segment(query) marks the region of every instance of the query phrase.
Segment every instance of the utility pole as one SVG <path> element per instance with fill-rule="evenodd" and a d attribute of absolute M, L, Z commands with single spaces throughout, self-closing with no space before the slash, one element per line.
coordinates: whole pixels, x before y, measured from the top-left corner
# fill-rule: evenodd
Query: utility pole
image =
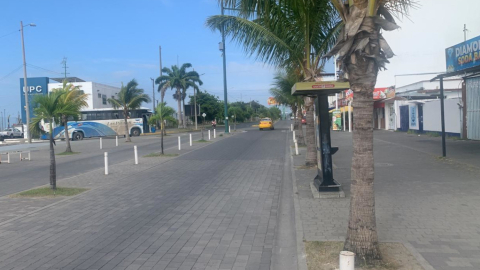
<path fill-rule="evenodd" d="M 22 46 L 23 62 L 24 82 L 24 90 L 23 88 L 25 99 L 26 120 L 27 141 L 30 145 L 32 141 L 31 138 L 29 123 L 30 125 L 30 112 L 28 96 L 29 92 L 27 82 L 26 60 L 25 53 L 24 39 L 23 30 L 24 26 L 21 20 L 20 25 L 21 36 Z M 36 26 L 33 24 L 28 24 L 31 26 Z"/>
<path fill-rule="evenodd" d="M 226 66 L 226 56 L 225 35 L 225 27 L 223 24 L 222 27 L 221 31 L 222 37 L 222 42 L 220 48 L 220 49 L 223 53 L 222 52 L 223 58 L 223 67 L 224 87 L 224 106 L 225 126 L 225 133 L 227 134 L 229 133 L 228 122 L 228 112 L 227 91 L 227 87 Z M 221 14 L 223 17 L 224 13 L 224 1 L 222 0 L 221 10 Z"/>
<path fill-rule="evenodd" d="M 67 72 L 67 67 L 68 69 L 67 64 L 67 59 L 68 58 L 64 57 L 62 62 L 60 63 L 63 64 L 64 72 L 64 77 L 66 81 L 67 77 L 67 74 L 70 74 L 68 73 Z"/>
<path fill-rule="evenodd" d="M 466 24 L 464 24 L 464 30 L 463 28 L 464 36 L 464 41 L 466 41 L 466 34 L 468 30 L 466 27 Z"/>
<path fill-rule="evenodd" d="M 196 91 L 195 87 L 193 88 L 194 94 L 194 107 L 195 123 L 195 130 L 199 129 L 198 128 L 197 123 L 197 110 L 196 95 Z M 193 70 L 194 72 L 194 69 Z M 202 134 L 203 136 L 203 133 Z M 202 138 L 203 140 L 203 137 Z"/>
<path fill-rule="evenodd" d="M 156 113 L 155 108 L 155 92 L 154 85 L 155 81 L 154 78 L 150 78 L 152 81 L 152 92 L 153 96 L 152 109 L 153 114 L 155 114 Z"/>
<path fill-rule="evenodd" d="M 160 118 L 161 124 L 160 123 L 161 134 L 161 153 L 163 156 L 164 152 L 164 133 L 165 125 L 164 125 L 162 109 L 164 105 L 164 94 L 161 88 L 160 90 L 159 88 L 161 96 L 160 114 Z M 159 58 L 160 74 L 160 78 L 162 75 L 162 65 L 161 50 L 161 46 L 159 46 Z"/>

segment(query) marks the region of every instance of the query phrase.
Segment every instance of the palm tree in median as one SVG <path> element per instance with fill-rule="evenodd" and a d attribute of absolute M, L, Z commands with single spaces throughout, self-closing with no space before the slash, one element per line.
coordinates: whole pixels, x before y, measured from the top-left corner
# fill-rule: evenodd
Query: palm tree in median
<path fill-rule="evenodd" d="M 48 95 L 35 95 L 33 100 L 35 117 L 31 120 L 30 129 L 33 136 L 39 135 L 42 131 L 40 127 L 42 120 L 48 121 L 48 129 L 50 148 L 50 188 L 56 190 L 56 166 L 53 135 L 53 123 L 60 123 L 60 120 L 63 115 L 72 115 L 78 110 L 76 106 L 71 104 L 64 104 L 62 100 L 66 92 L 59 90 L 50 92 Z"/>
<path fill-rule="evenodd" d="M 87 101 L 88 95 L 83 93 L 78 87 L 71 84 L 68 84 L 67 80 L 64 79 L 62 88 L 53 89 L 53 91 L 62 91 L 63 93 L 60 100 L 60 106 L 71 106 L 71 108 L 74 108 L 70 115 L 64 114 L 60 117 L 65 129 L 64 131 L 64 135 L 66 142 L 66 148 L 65 152 L 72 152 L 68 130 L 68 118 L 71 117 L 77 119 L 80 112 L 81 108 L 88 106 Z"/>
<path fill-rule="evenodd" d="M 159 84 L 159 90 L 168 87 L 177 91 L 175 93 L 177 97 L 181 97 L 183 92 L 189 87 L 193 87 L 197 82 L 200 86 L 204 83 L 199 79 L 199 74 L 195 71 L 186 71 L 193 66 L 189 63 L 184 63 L 179 69 L 177 65 L 173 65 L 171 69 L 167 67 L 162 68 L 162 72 L 167 74 L 161 76 L 156 79 L 156 84 Z M 184 126 L 182 119 L 181 98 L 177 100 L 178 109 L 177 114 L 178 124 Z"/>
<path fill-rule="evenodd" d="M 156 108 L 156 113 L 152 116 L 151 116 L 149 120 L 149 124 L 154 124 L 160 121 L 166 120 L 167 121 L 176 122 L 176 119 L 172 116 L 175 112 L 175 111 L 172 107 L 166 106 L 166 103 L 160 103 Z M 163 156 L 164 152 L 163 144 L 162 142 L 161 149 L 161 153 Z M 162 141 L 163 139 L 163 133 L 162 135 Z"/>
<path fill-rule="evenodd" d="M 280 68 L 289 68 L 295 71 L 303 81 L 315 81 L 323 67 L 322 57 L 331 47 L 335 42 L 339 27 L 339 20 L 335 15 L 335 9 L 328 4 L 328 0 L 318 0 L 298 1 L 290 0 L 282 1 L 260 0 L 219 0 L 220 4 L 224 2 L 231 8 L 240 9 L 237 16 L 224 15 L 212 16 L 207 19 L 206 25 L 213 30 L 220 30 L 244 47 L 245 52 L 249 55 L 255 54 L 256 58 Z M 307 127 L 306 131 L 307 151 L 305 162 L 307 166 L 313 166 L 317 164 L 317 151 L 315 145 L 315 135 L 313 119 L 313 109 L 314 97 L 304 97 L 304 103 L 307 113 Z M 249 20 L 252 16 L 256 19 Z"/>
<path fill-rule="evenodd" d="M 128 115 L 130 110 L 134 110 L 140 108 L 143 102 L 150 102 L 150 97 L 146 94 L 145 94 L 143 89 L 137 88 L 138 84 L 135 79 L 133 79 L 124 86 L 122 82 L 121 91 L 118 94 L 117 98 L 109 98 L 108 102 L 116 109 L 122 108 L 124 116 L 125 128 L 126 142 L 131 142 L 130 134 L 128 124 Z"/>

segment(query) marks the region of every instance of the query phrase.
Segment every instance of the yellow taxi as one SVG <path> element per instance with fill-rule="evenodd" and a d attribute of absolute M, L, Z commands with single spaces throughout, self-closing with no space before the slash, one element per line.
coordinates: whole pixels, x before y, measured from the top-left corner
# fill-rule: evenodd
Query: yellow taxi
<path fill-rule="evenodd" d="M 268 118 L 262 118 L 260 121 L 259 126 L 259 130 L 267 129 L 274 130 L 274 127 L 272 119 Z"/>

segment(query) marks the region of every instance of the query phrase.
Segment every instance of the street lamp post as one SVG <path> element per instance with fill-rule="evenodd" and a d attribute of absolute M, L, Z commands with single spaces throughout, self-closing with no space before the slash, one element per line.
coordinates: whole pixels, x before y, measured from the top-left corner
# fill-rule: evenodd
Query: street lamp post
<path fill-rule="evenodd" d="M 225 39 L 225 28 L 223 24 L 222 26 L 221 32 L 222 36 L 222 42 L 220 48 L 220 49 L 223 53 L 222 52 L 223 58 L 223 67 L 224 87 L 224 106 L 225 126 L 225 133 L 229 134 L 228 125 L 228 113 L 227 92 L 227 88 L 226 67 L 226 60 Z M 224 14 L 224 1 L 222 0 L 221 13 L 222 17 Z"/>
<path fill-rule="evenodd" d="M 154 111 L 152 111 L 154 115 L 156 113 L 155 106 L 155 87 L 154 89 L 155 80 L 153 78 L 149 78 L 152 80 L 152 90 L 153 96 L 152 109 Z"/>
<path fill-rule="evenodd" d="M 21 20 L 20 25 L 21 38 L 22 44 L 23 62 L 24 82 L 24 90 L 23 88 L 25 99 L 26 120 L 26 128 L 27 140 L 30 145 L 31 141 L 31 137 L 29 123 L 30 125 L 30 112 L 28 96 L 29 91 L 28 88 L 27 82 L 26 61 L 25 53 L 24 38 L 23 31 L 24 25 L 23 27 L 23 23 Z M 36 25 L 32 23 L 29 24 L 25 26 L 30 26 L 35 27 Z"/>

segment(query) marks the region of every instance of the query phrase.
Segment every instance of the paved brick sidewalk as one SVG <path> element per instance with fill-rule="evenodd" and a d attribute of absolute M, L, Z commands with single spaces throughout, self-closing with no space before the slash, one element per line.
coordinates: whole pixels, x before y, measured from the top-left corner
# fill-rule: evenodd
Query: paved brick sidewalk
<path fill-rule="evenodd" d="M 284 147 L 275 147 L 286 133 L 261 133 L 255 134 L 237 134 L 234 138 L 219 141 L 165 163 L 149 167 L 144 160 L 145 165 L 125 165 L 112 169 L 112 181 L 71 199 L 0 225 L 0 269 L 269 269 L 275 235 L 278 206 L 284 162 Z M 95 176 L 70 181 L 85 181 L 95 186 Z M 117 178 L 125 171 L 129 171 L 134 176 Z"/>
<path fill-rule="evenodd" d="M 385 136 L 380 139 L 375 139 L 375 172 L 376 212 L 379 240 L 383 242 L 396 241 L 405 243 L 424 258 L 433 268 L 439 270 L 480 269 L 480 170 L 460 161 L 442 160 L 422 149 L 418 151 L 394 142 L 385 141 Z M 312 241 L 333 240 L 344 241 L 347 228 L 350 193 L 351 134 L 333 131 L 332 136 L 333 144 L 341 147 L 333 159 L 335 165 L 334 178 L 342 184 L 346 193 L 346 198 L 330 199 L 314 199 L 308 185 L 315 175 L 315 170 L 295 170 L 305 240 Z M 304 156 L 295 157 L 295 165 L 302 165 Z"/>

